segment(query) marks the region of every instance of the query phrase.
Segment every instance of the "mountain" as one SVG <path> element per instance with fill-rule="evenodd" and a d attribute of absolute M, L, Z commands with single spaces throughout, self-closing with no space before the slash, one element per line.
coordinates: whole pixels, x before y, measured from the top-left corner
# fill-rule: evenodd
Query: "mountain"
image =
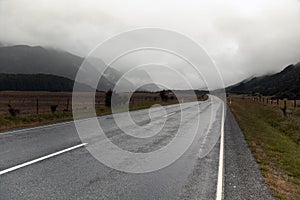
<path fill-rule="evenodd" d="M 38 46 L 33 47 L 25 45 L 17 45 L 15 46 L 8 46 L 0 47 L 0 73 L 17 74 L 39 74 L 37 73 L 50 74 L 65 77 L 70 79 L 75 80 L 78 70 L 84 59 L 85 58 L 80 57 L 64 51 L 52 49 L 48 49 Z M 103 90 L 107 90 L 113 87 L 114 84 L 108 80 L 104 76 L 99 84 Z"/>
<path fill-rule="evenodd" d="M 225 91 L 235 93 L 259 93 L 265 96 L 273 96 L 277 98 L 288 98 L 292 99 L 295 98 L 300 99 L 300 63 L 294 65 L 290 65 L 280 72 L 273 75 L 266 76 L 254 78 L 248 81 L 244 81 L 236 85 L 227 88 Z"/>
<path fill-rule="evenodd" d="M 75 80 L 78 70 L 84 59 L 84 58 L 74 55 L 64 51 L 57 50 L 51 49 L 47 49 L 39 46 L 33 47 L 25 45 L 18 45 L 14 46 L 10 46 L 0 47 L 0 73 L 15 74 L 39 74 L 37 73 L 50 74 L 65 77 L 72 80 Z M 102 77 L 99 83 L 99 88 L 102 90 L 107 90 L 113 88 L 114 84 L 112 81 L 108 81 L 106 77 Z M 101 67 L 106 67 L 102 60 Z M 109 73 L 115 73 L 108 69 L 106 72 Z"/>
<path fill-rule="evenodd" d="M 0 46 L 0 73 L 13 74 L 36 74 L 40 73 L 45 74 L 50 74 L 65 77 L 72 80 L 75 80 L 78 71 L 81 65 L 85 58 L 83 58 L 61 50 L 49 49 L 38 46 L 33 47 L 25 45 L 18 45 L 14 46 Z M 106 68 L 104 73 L 99 82 L 97 89 L 103 91 L 107 91 L 113 88 L 122 75 L 122 73 L 117 70 L 110 67 L 107 68 L 105 63 L 101 60 L 96 58 L 89 58 L 86 62 L 86 64 L 90 65 L 91 73 L 87 73 L 84 83 L 89 84 L 90 75 L 96 74 L 100 67 L 102 69 Z M 131 82 L 123 78 L 122 85 L 122 90 L 126 91 L 129 88 L 134 88 L 134 84 Z M 159 90 L 159 88 L 151 87 L 151 89 Z M 150 88 L 144 88 L 144 90 L 148 90 Z"/>
<path fill-rule="evenodd" d="M 73 55 L 67 52 L 50 49 L 46 49 L 38 46 L 34 47 L 23 45 L 16 45 L 18 46 L 0 47 L 0 73 L 12 73 L 33 74 L 42 73 L 47 74 L 51 74 L 65 77 L 74 80 L 79 67 L 83 60 L 83 58 Z"/>
<path fill-rule="evenodd" d="M 38 74 L 0 74 L 0 91 L 38 91 L 61 92 L 72 92 L 73 88 L 74 81 L 64 77 L 54 76 L 56 75 Z M 93 91 L 92 88 L 83 84 L 79 84 L 78 91 Z"/>

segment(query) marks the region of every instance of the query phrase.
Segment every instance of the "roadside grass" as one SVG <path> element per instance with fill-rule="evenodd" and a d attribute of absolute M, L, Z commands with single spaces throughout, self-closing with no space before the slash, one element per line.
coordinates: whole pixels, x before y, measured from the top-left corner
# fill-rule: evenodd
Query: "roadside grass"
<path fill-rule="evenodd" d="M 10 116 L 0 116 L 0 131 L 5 131 L 19 128 L 23 128 L 35 126 L 44 125 L 62 122 L 69 121 L 73 120 L 73 117 L 72 112 L 68 111 L 70 112 L 62 112 L 43 114 L 39 114 L 24 116 L 18 116 L 14 117 Z M 144 109 L 149 108 L 153 105 L 155 104 L 159 104 L 163 106 L 174 104 L 178 104 L 178 100 L 170 100 L 166 101 L 145 101 L 137 102 L 129 107 L 129 111 Z M 111 110 L 110 107 L 107 107 L 103 105 L 99 108 L 96 109 L 96 113 L 98 117 L 99 116 L 107 115 L 111 114 Z M 125 110 L 120 110 L 117 112 L 121 112 Z"/>
<path fill-rule="evenodd" d="M 64 113 L 44 114 L 40 114 L 25 116 L 18 116 L 14 117 L 8 116 L 0 116 L 0 131 L 12 130 L 13 129 L 30 127 L 34 126 L 45 125 L 53 123 L 56 123 L 73 120 L 71 112 L 62 112 Z"/>
<path fill-rule="evenodd" d="M 274 196 L 280 199 L 300 199 L 300 130 L 299 126 L 300 118 L 298 112 L 294 112 L 290 117 L 284 117 L 279 107 L 272 105 L 266 105 L 262 103 L 252 102 L 246 99 L 236 97 L 232 99 L 231 110 L 236 118 L 238 123 L 242 130 L 253 154 L 259 164 L 266 183 Z"/>

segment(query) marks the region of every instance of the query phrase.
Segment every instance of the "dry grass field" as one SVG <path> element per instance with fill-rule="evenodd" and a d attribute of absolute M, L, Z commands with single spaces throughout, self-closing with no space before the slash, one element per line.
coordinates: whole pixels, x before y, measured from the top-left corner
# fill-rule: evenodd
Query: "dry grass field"
<path fill-rule="evenodd" d="M 8 108 L 8 104 L 12 106 L 14 109 L 18 109 L 20 112 L 20 116 L 30 115 L 35 114 L 42 114 L 51 113 L 51 105 L 57 105 L 57 112 L 71 111 L 72 105 L 72 92 L 26 92 L 6 91 L 2 91 L 0 94 L 0 116 L 9 116 Z M 100 106 L 98 104 L 104 102 L 105 94 L 103 93 L 96 93 L 96 106 Z M 82 96 L 84 101 L 85 94 L 83 92 Z M 38 106 L 38 111 L 36 110 Z"/>
<path fill-rule="evenodd" d="M 300 111 L 299 102 L 298 100 L 295 108 L 294 106 L 294 101 L 287 101 L 287 107 L 288 113 L 285 117 L 282 111 L 283 105 L 283 101 L 280 101 L 278 106 L 275 102 L 262 102 L 255 100 L 251 97 L 241 95 L 239 96 L 234 96 L 230 95 L 228 100 L 230 108 L 237 120 L 243 132 L 251 150 L 256 159 L 259 164 L 266 183 L 274 196 L 280 199 L 289 199 L 293 200 L 300 199 Z"/>
<path fill-rule="evenodd" d="M 8 130 L 18 128 L 41 125 L 72 120 L 72 92 L 30 92 L 8 91 L 2 91 L 0 94 L 0 131 Z M 134 93 L 130 99 L 129 109 L 134 110 L 148 108 L 154 104 L 168 105 L 178 103 L 178 101 L 175 97 L 171 95 L 169 101 L 162 101 L 159 93 Z M 105 106 L 105 93 L 101 92 L 97 92 L 95 96 L 95 103 L 96 111 L 98 116 L 109 114 L 111 113 L 110 108 Z M 87 106 L 85 102 L 87 97 L 87 93 L 81 93 L 78 95 L 79 99 L 79 104 L 82 102 L 82 105 L 77 105 L 75 106 L 80 109 L 87 110 L 91 109 L 92 105 Z M 184 99 L 184 102 L 192 100 L 191 94 L 181 94 L 178 98 L 180 102 Z M 15 110 L 19 110 L 15 117 L 10 114 L 8 104 Z M 198 95 L 198 100 L 204 100 L 207 96 Z M 52 112 L 50 106 L 57 105 L 56 111 Z M 130 94 L 128 93 L 124 93 L 121 95 L 129 98 Z"/>

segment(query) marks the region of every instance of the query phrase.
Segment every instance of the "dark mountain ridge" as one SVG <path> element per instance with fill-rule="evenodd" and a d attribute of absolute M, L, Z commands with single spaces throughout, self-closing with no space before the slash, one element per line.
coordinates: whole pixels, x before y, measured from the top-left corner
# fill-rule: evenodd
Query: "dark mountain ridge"
<path fill-rule="evenodd" d="M 0 73 L 12 73 L 33 74 L 40 73 L 51 74 L 65 77 L 74 80 L 79 67 L 83 60 L 83 58 L 71 54 L 67 52 L 50 49 L 46 49 L 39 46 L 33 47 L 28 46 L 24 45 L 19 45 L 15 46 L 1 47 L 0 50 Z"/>
<path fill-rule="evenodd" d="M 74 55 L 65 51 L 45 48 L 38 46 L 33 47 L 25 45 L 18 45 L 14 46 L 0 46 L 0 73 L 11 74 L 50 74 L 74 80 L 78 71 L 81 65 L 84 60 L 84 58 Z M 122 75 L 122 73 L 115 69 L 108 67 L 107 69 L 104 62 L 99 59 L 89 58 L 90 69 L 96 71 L 100 68 L 106 68 L 104 74 L 99 81 L 98 87 L 97 89 L 101 91 L 107 91 L 113 88 L 119 79 Z M 134 88 L 131 82 L 124 80 L 122 85 L 125 91 L 128 88 Z M 153 90 L 159 90 L 159 88 L 154 85 L 150 88 Z M 143 88 L 144 90 L 148 90 L 147 88 Z"/>
<path fill-rule="evenodd" d="M 236 93 L 251 93 L 253 94 L 258 93 L 265 96 L 273 96 L 276 98 L 288 98 L 293 99 L 295 98 L 300 99 L 300 63 L 294 65 L 290 65 L 285 68 L 280 72 L 275 74 L 261 77 L 257 77 L 252 79 L 248 81 L 244 81 L 240 83 L 233 86 L 226 88 L 227 92 Z"/>

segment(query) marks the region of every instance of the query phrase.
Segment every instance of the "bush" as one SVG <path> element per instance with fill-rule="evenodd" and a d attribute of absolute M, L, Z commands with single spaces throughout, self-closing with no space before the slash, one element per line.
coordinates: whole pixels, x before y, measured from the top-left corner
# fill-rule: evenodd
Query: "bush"
<path fill-rule="evenodd" d="M 115 106 L 119 106 L 127 102 L 128 100 L 129 99 L 125 96 L 120 96 L 118 93 L 114 92 L 110 89 L 110 90 L 105 93 L 105 106 L 108 107 Z"/>
<path fill-rule="evenodd" d="M 112 91 L 111 89 L 109 90 L 105 93 L 105 106 L 110 107 L 111 105 Z"/>
<path fill-rule="evenodd" d="M 58 105 L 51 105 L 50 108 L 52 113 L 55 113 L 57 109 Z"/>
<path fill-rule="evenodd" d="M 167 91 L 163 90 L 161 91 L 160 92 L 160 96 L 162 101 L 167 101 L 168 100 L 168 96 Z"/>
<path fill-rule="evenodd" d="M 9 112 L 12 117 L 16 117 L 18 113 L 19 115 L 20 111 L 21 110 L 13 108 L 9 103 L 8 105 L 8 110 Z"/>

